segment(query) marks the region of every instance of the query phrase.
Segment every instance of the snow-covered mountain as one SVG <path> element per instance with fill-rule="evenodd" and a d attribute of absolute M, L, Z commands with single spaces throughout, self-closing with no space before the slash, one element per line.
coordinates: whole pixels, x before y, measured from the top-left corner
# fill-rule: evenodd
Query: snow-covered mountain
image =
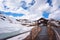
<path fill-rule="evenodd" d="M 26 25 L 22 25 L 22 24 L 29 23 L 31 24 L 31 22 L 26 19 L 15 19 L 10 17 L 3 14 L 0 14 L 0 34 L 3 35 L 4 35 L 4 37 L 0 36 L 0 39 L 3 38 L 14 35 L 14 34 L 22 33 L 27 31 L 31 31 L 31 30 L 33 27 L 34 26 L 28 27 Z M 24 38 L 23 36 L 27 37 L 26 36 L 31 32 L 27 33 L 23 35 L 19 36 L 22 38 L 21 40 Z M 17 33 L 15 33 L 15 32 L 16 32 Z M 7 34 L 9 35 L 6 35 Z"/>
<path fill-rule="evenodd" d="M 4 21 L 10 23 L 16 23 L 16 20 L 13 18 L 9 18 L 11 17 L 1 14 L 0 15 L 0 21 Z"/>
<path fill-rule="evenodd" d="M 7 16 L 3 14 L 0 14 L 0 21 L 8 22 L 9 23 L 20 24 L 30 24 L 34 22 L 34 21 L 26 19 L 17 19 Z"/>
<path fill-rule="evenodd" d="M 24 19 L 21 19 L 19 22 L 18 20 L 5 15 L 1 14 L 0 15 L 0 33 L 7 33 L 15 31 L 22 30 L 21 32 L 26 31 L 31 29 L 33 27 L 29 27 L 21 25 L 21 23 L 26 23 L 29 22 L 30 23 L 32 23 Z M 25 22 L 25 21 L 26 21 L 26 22 Z"/>

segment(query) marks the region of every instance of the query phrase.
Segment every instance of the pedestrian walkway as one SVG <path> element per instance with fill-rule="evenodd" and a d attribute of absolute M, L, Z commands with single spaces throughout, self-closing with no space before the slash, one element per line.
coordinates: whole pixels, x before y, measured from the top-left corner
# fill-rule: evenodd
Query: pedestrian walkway
<path fill-rule="evenodd" d="M 49 40 L 48 34 L 47 31 L 47 27 L 45 26 L 41 26 L 42 30 L 41 31 L 38 35 L 35 40 Z"/>

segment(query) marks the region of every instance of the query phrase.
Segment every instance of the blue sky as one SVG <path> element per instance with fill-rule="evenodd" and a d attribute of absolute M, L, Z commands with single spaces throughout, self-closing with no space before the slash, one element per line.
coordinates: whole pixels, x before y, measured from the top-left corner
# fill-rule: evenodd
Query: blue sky
<path fill-rule="evenodd" d="M 48 2 L 50 6 L 54 6 L 52 4 L 52 0 L 47 0 L 47 4 Z"/>
<path fill-rule="evenodd" d="M 35 0 L 32 0 L 31 3 L 28 3 L 29 6 L 26 5 L 28 4 L 24 1 L 21 1 L 22 4 L 21 7 L 26 10 L 30 7 L 34 5 L 35 4 Z"/>
<path fill-rule="evenodd" d="M 32 0 L 29 4 L 29 6 L 26 5 L 28 4 L 24 1 L 21 1 L 21 6 L 24 10 L 28 10 L 30 6 L 33 6 L 35 2 L 35 0 Z M 20 17 L 24 15 L 25 14 L 19 13 L 17 13 L 7 12 L 2 13 L 10 16 L 11 14 L 14 18 L 15 17 L 19 16 Z M 44 18 L 48 18 L 49 14 L 48 12 L 44 11 L 42 14 Z M 47 0 L 47 2 L 51 7 L 52 5 L 52 0 Z M 5 10 L 6 8 L 9 9 L 5 4 L 4 6 Z"/>
<path fill-rule="evenodd" d="M 21 14 L 17 13 L 6 12 L 3 14 L 10 15 L 11 15 L 15 17 L 20 16 L 20 17 L 24 15 L 25 14 L 19 13 Z"/>
<path fill-rule="evenodd" d="M 48 18 L 50 13 L 45 11 L 43 13 L 43 17 L 46 18 Z"/>
<path fill-rule="evenodd" d="M 29 4 L 29 6 L 26 5 L 28 4 L 24 1 L 21 1 L 22 5 L 21 3 L 21 7 L 25 10 L 29 9 L 29 7 L 34 5 L 35 1 L 36 0 L 32 0 Z M 7 12 L 2 13 L 10 16 L 11 15 L 15 17 L 19 16 L 20 17 L 24 15 L 25 14 L 19 13 L 17 13 Z M 49 15 L 50 14 L 44 11 L 42 14 L 44 18 L 48 18 Z M 51 7 L 52 5 L 52 0 L 47 0 L 47 4 L 48 2 Z M 5 4 L 4 6 L 5 10 L 6 8 L 9 9 Z"/>
<path fill-rule="evenodd" d="M 29 6 L 27 6 L 25 1 L 21 1 L 22 4 L 21 7 L 26 10 L 31 6 L 33 6 L 35 2 L 35 0 L 32 0 L 30 4 L 29 2 Z M 19 13 L 21 14 L 17 13 L 7 12 L 4 12 L 4 14 L 9 15 L 11 15 L 15 17 L 20 16 L 20 17 L 24 15 L 25 14 Z M 49 14 L 48 12 L 44 11 L 42 15 L 43 15 L 44 18 L 48 18 Z M 52 5 L 52 0 L 47 0 L 47 2 L 51 7 Z M 3 6 L 6 8 L 7 8 L 7 6 Z"/>
<path fill-rule="evenodd" d="M 36 19 L 41 18 L 39 17 L 49 18 L 56 18 L 60 17 L 60 15 L 58 17 L 58 14 L 60 14 L 60 9 L 59 10 L 60 6 L 60 0 L 56 1 L 58 0 L 17 0 L 19 1 L 13 0 L 15 1 L 11 0 L 10 1 L 8 0 L 2 0 L 0 3 L 0 11 L 1 11 L 5 12 L 3 14 L 9 15 L 14 17 L 18 17 L 17 16 L 23 18 Z M 47 13 L 47 11 L 48 11 L 48 12 Z M 52 13 L 53 12 L 55 13 Z M 23 16 L 24 17 L 22 17 L 22 16 Z M 52 16 L 53 17 L 51 17 L 51 16 Z"/>
<path fill-rule="evenodd" d="M 20 16 L 20 17 L 24 15 L 25 14 L 19 13 L 18 13 L 6 12 L 0 11 L 1 13 L 6 15 L 15 17 Z"/>
<path fill-rule="evenodd" d="M 7 12 L 0 11 L 3 15 L 4 14 L 11 16 L 10 15 L 15 17 L 19 16 L 20 17 L 25 15 L 21 13 L 17 13 Z M 44 18 L 48 18 L 49 14 L 49 12 L 43 11 L 43 14 L 42 14 Z"/>

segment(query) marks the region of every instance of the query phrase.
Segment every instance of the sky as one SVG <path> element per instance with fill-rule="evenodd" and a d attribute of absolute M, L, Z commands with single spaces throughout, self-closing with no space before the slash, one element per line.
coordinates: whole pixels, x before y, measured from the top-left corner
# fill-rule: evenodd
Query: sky
<path fill-rule="evenodd" d="M 2 10 L 2 13 L 13 17 L 16 18 L 25 19 L 23 18 L 29 19 L 36 20 L 42 17 L 45 18 L 52 19 L 50 18 L 56 19 L 60 19 L 59 16 L 60 18 L 60 0 L 56 1 L 58 0 L 17 0 L 19 1 L 15 0 L 0 0 L 0 13 Z"/>
<path fill-rule="evenodd" d="M 19 13 L 20 14 L 10 12 L 6 12 L 0 11 L 0 13 L 10 16 L 14 16 L 15 17 L 19 16 L 20 17 L 24 15 L 25 14 Z"/>

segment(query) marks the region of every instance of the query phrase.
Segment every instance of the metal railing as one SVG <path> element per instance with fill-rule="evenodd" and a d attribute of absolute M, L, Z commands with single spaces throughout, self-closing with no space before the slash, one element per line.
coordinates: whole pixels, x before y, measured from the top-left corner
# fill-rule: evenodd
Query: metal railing
<path fill-rule="evenodd" d="M 53 28 L 55 27 L 52 27 L 53 31 L 54 31 L 56 36 L 56 40 L 60 40 L 60 34 Z"/>
<path fill-rule="evenodd" d="M 40 31 L 41 30 L 40 27 L 34 27 L 31 31 L 29 36 L 28 37 L 27 36 L 25 40 L 34 40 L 36 38 Z"/>
<path fill-rule="evenodd" d="M 6 40 L 13 37 L 24 34 L 30 32 L 32 32 L 30 31 L 32 30 L 21 33 L 14 35 L 1 39 L 0 40 Z"/>

